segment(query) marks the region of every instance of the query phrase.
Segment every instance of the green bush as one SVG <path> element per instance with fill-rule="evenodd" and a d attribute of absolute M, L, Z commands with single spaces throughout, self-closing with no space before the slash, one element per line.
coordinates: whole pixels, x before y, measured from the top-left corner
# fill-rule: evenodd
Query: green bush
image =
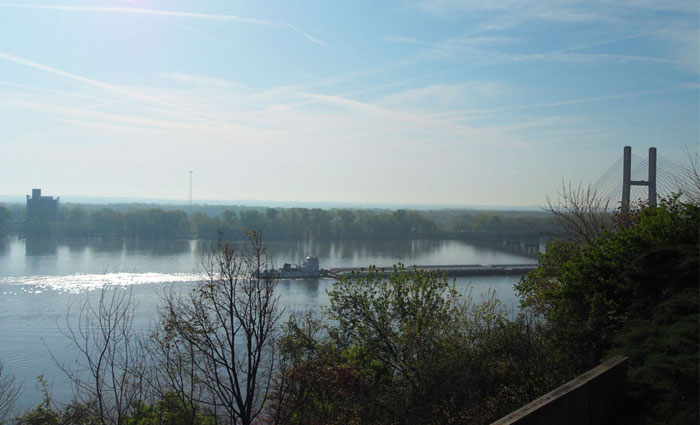
<path fill-rule="evenodd" d="M 515 316 L 504 309 L 491 294 L 480 303 L 472 302 L 471 297 L 460 294 L 442 274 L 408 270 L 399 267 L 390 274 L 371 268 L 368 273 L 337 281 L 330 293 L 330 306 L 325 319 L 293 318 L 287 325 L 281 348 L 286 364 L 285 382 L 291 395 L 282 405 L 282 410 L 288 409 L 291 423 L 319 424 L 324 423 L 401 424 L 489 423 L 544 393 L 563 381 L 557 364 L 545 356 L 549 342 L 539 331 L 538 324 L 524 315 Z"/>
<path fill-rule="evenodd" d="M 177 393 L 169 392 L 164 395 L 162 399 L 151 405 L 143 403 L 137 403 L 132 414 L 125 421 L 124 425 L 214 425 L 216 421 L 213 415 L 203 412 L 199 412 L 186 404 L 180 398 Z"/>
<path fill-rule="evenodd" d="M 535 312 L 543 321 L 557 347 L 556 355 L 564 358 L 573 370 L 581 372 L 597 363 L 612 352 L 630 356 L 630 409 L 660 423 L 698 423 L 698 338 L 700 331 L 698 318 L 700 270 L 699 255 L 700 209 L 697 204 L 680 202 L 677 196 L 661 201 L 658 207 L 644 206 L 630 215 L 617 217 L 622 226 L 616 230 L 606 232 L 590 243 L 554 242 L 540 258 L 540 267 L 523 278 L 516 286 L 524 309 Z"/>

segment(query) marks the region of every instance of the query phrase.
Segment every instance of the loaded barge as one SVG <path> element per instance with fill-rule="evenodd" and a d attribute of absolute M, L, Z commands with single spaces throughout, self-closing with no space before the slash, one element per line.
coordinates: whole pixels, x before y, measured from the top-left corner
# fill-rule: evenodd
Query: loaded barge
<path fill-rule="evenodd" d="M 472 265 L 417 265 L 404 268 L 404 272 L 410 272 L 416 269 L 420 271 L 435 271 L 443 273 L 449 277 L 494 276 L 523 275 L 537 268 L 537 264 L 510 264 L 488 265 L 470 264 Z M 285 263 L 283 267 L 276 270 L 262 272 L 261 277 L 283 279 L 311 279 L 323 277 L 334 278 L 340 278 L 344 276 L 361 275 L 368 273 L 368 268 L 361 267 L 333 268 L 329 270 L 320 269 L 318 257 L 307 257 L 301 265 L 289 263 Z M 381 274 L 388 274 L 393 272 L 394 266 L 375 268 Z"/>
<path fill-rule="evenodd" d="M 415 269 L 422 271 L 440 272 L 449 277 L 490 276 L 494 276 L 523 275 L 537 268 L 538 264 L 514 264 L 492 265 L 481 265 L 473 264 L 471 265 L 417 265 L 403 268 L 405 272 L 411 272 Z M 323 270 L 325 276 L 335 278 L 339 278 L 343 276 L 350 276 L 354 274 L 368 274 L 368 268 L 356 268 L 336 268 L 328 270 Z M 394 272 L 394 266 L 388 267 L 375 267 L 380 274 L 388 274 Z"/>

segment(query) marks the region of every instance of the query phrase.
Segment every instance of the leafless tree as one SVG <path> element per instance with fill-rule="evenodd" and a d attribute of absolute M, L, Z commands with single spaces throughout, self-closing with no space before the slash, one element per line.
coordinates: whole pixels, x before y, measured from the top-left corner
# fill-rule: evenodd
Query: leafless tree
<path fill-rule="evenodd" d="M 80 354 L 73 365 L 58 364 L 73 384 L 76 401 L 82 403 L 95 406 L 95 414 L 103 425 L 120 425 L 124 423 L 130 411 L 144 395 L 144 382 L 143 375 L 146 368 L 146 357 L 133 322 L 135 304 L 131 290 L 118 287 L 102 287 L 97 300 L 91 297 L 81 304 L 77 316 L 73 316 L 70 310 L 66 317 L 66 327 L 62 332 L 73 341 Z"/>
<path fill-rule="evenodd" d="M 21 393 L 21 387 L 15 383 L 15 377 L 7 372 L 5 370 L 2 364 L 0 362 L 0 425 L 6 424 L 10 416 L 13 412 L 15 404 Z"/>
<path fill-rule="evenodd" d="M 204 399 L 206 387 L 201 380 L 196 363 L 198 361 L 196 347 L 190 342 L 182 338 L 167 325 L 168 317 L 167 311 L 161 323 L 166 325 L 159 327 L 152 333 L 146 346 L 148 351 L 152 367 L 146 376 L 149 386 L 149 392 L 161 400 L 175 396 L 180 406 L 181 422 L 195 424 L 200 413 L 200 400 Z M 172 291 L 166 295 L 164 299 L 173 299 Z"/>
<path fill-rule="evenodd" d="M 700 203 L 700 154 L 696 151 L 687 148 L 685 149 L 686 159 L 686 163 L 681 168 L 681 176 L 678 177 L 676 182 L 679 188 L 690 201 L 694 203 Z"/>
<path fill-rule="evenodd" d="M 553 214 L 555 219 L 560 226 L 562 233 L 561 237 L 590 245 L 605 229 L 610 229 L 613 225 L 612 215 L 610 210 L 608 201 L 604 201 L 590 186 L 583 188 L 582 183 L 575 187 L 562 181 L 562 189 L 554 200 L 547 196 L 547 205 L 545 209 Z"/>
<path fill-rule="evenodd" d="M 195 289 L 184 295 L 167 297 L 163 311 L 162 335 L 172 344 L 178 346 L 178 353 L 193 357 L 194 379 L 204 387 L 191 395 L 200 398 L 194 401 L 207 407 L 223 421 L 234 424 L 248 425 L 261 420 L 271 395 L 276 358 L 276 342 L 281 311 L 278 306 L 278 297 L 275 293 L 277 280 L 264 273 L 270 262 L 265 253 L 260 233 L 248 232 L 249 242 L 246 248 L 239 249 L 233 244 L 220 240 L 213 247 L 204 263 L 205 277 Z"/>

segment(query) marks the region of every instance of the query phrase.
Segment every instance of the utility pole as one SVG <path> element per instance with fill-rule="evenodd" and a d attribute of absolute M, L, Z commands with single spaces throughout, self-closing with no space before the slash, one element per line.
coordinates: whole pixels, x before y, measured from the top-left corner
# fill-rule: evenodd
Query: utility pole
<path fill-rule="evenodd" d="M 631 146 L 625 146 L 623 153 L 623 181 L 622 194 L 621 213 L 628 213 L 630 206 L 630 192 L 631 186 L 648 186 L 648 201 L 650 206 L 655 207 L 657 203 L 656 172 L 657 154 L 655 147 L 650 147 L 648 157 L 648 181 L 638 180 L 631 180 Z"/>

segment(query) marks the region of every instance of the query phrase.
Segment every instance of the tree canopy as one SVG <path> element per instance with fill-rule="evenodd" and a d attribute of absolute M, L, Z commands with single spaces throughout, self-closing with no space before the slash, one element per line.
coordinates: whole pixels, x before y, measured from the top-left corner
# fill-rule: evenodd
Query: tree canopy
<path fill-rule="evenodd" d="M 691 423 L 677 418 L 698 418 L 697 397 L 699 347 L 698 284 L 700 277 L 699 249 L 700 209 L 697 203 L 679 201 L 678 197 L 661 200 L 658 207 L 642 206 L 628 216 L 617 215 L 618 225 L 614 230 L 608 230 L 588 243 L 561 240 L 551 243 L 539 261 L 540 267 L 523 278 L 516 286 L 523 308 L 534 312 L 544 319 L 559 352 L 574 369 L 584 370 L 614 352 L 630 356 L 631 401 L 637 410 L 649 414 L 649 420 L 661 423 Z"/>
<path fill-rule="evenodd" d="M 540 354 L 547 351 L 548 341 L 538 332 L 536 323 L 523 316 L 514 317 L 489 295 L 482 303 L 473 302 L 469 294 L 460 294 L 442 274 L 408 270 L 399 267 L 391 274 L 372 269 L 367 274 L 339 280 L 329 293 L 331 303 L 324 319 L 305 316 L 293 318 L 287 325 L 281 348 L 285 364 L 282 382 L 286 382 L 286 397 L 280 408 L 292 424 L 383 424 L 390 423 L 413 424 L 485 424 L 495 420 L 559 384 L 562 378 L 557 366 Z"/>

